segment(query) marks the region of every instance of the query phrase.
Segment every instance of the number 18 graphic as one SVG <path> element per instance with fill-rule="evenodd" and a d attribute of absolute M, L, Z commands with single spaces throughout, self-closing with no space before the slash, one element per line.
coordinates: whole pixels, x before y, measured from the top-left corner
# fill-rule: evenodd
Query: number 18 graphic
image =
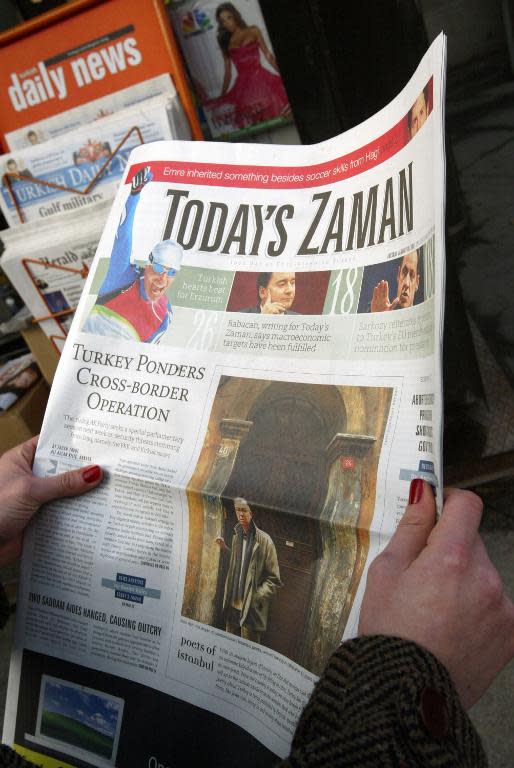
<path fill-rule="evenodd" d="M 356 314 L 358 305 L 363 273 L 363 268 L 353 267 L 353 268 L 340 270 L 332 272 L 327 293 L 323 314 Z"/>

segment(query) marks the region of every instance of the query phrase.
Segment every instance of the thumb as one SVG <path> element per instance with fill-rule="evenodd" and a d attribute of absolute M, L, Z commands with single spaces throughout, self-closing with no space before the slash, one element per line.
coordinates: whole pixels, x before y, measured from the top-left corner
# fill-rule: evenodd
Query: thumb
<path fill-rule="evenodd" d="M 103 472 L 100 466 L 96 465 L 91 465 L 79 469 L 73 470 L 54 476 L 50 476 L 43 478 L 34 478 L 31 493 L 32 497 L 40 504 L 59 498 L 80 495 L 91 490 L 99 485 L 103 478 Z"/>
<path fill-rule="evenodd" d="M 395 298 L 391 304 L 390 305 L 389 309 L 392 310 L 399 304 L 400 300 L 398 297 L 395 297 Z"/>
<path fill-rule="evenodd" d="M 405 569 L 418 557 L 426 546 L 429 535 L 435 524 L 435 501 L 432 488 L 429 484 L 418 478 L 411 480 L 409 495 L 409 502 L 397 529 L 391 538 L 384 551 L 392 557 L 399 567 Z"/>

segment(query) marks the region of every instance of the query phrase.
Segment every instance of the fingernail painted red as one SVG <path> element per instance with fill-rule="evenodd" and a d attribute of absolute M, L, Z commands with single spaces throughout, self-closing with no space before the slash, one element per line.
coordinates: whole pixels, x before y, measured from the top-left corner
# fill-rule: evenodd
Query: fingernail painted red
<path fill-rule="evenodd" d="M 100 466 L 94 465 L 95 466 L 89 467 L 82 472 L 82 476 L 83 480 L 87 483 L 91 483 L 95 482 L 100 478 L 102 470 Z"/>
<path fill-rule="evenodd" d="M 409 505 L 420 503 L 423 493 L 424 484 L 422 479 L 416 478 L 411 480 L 409 494 L 409 499 L 408 501 Z"/>

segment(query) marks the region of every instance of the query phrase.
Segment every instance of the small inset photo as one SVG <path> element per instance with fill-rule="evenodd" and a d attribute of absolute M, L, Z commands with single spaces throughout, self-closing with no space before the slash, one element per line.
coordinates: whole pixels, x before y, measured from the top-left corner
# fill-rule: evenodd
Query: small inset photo
<path fill-rule="evenodd" d="M 69 304 L 61 290 L 57 290 L 44 293 L 44 298 L 46 302 L 48 307 L 53 314 L 56 314 L 60 312 L 69 310 L 70 308 Z"/>
<path fill-rule="evenodd" d="M 37 745 L 47 747 L 88 762 L 96 766 L 111 766 L 115 765 L 124 704 L 123 699 L 64 680 L 44 674 L 41 679 L 41 686 L 35 735 L 25 734 L 27 740 Z"/>
<path fill-rule="evenodd" d="M 433 108 L 433 82 L 432 78 L 430 80 L 419 94 L 407 115 L 407 122 L 409 138 L 413 138 L 425 123 Z"/>
<path fill-rule="evenodd" d="M 8 174 L 18 174 L 19 176 L 30 177 L 31 175 L 29 171 L 24 167 L 24 163 L 19 159 L 17 160 L 11 156 L 4 165 L 4 172 Z"/>
<path fill-rule="evenodd" d="M 73 153 L 73 157 L 75 165 L 81 165 L 87 163 L 93 163 L 97 161 L 107 159 L 111 153 L 110 143 L 97 140 L 91 141 L 90 139 L 89 141 Z"/>
<path fill-rule="evenodd" d="M 298 314 L 307 315 L 322 315 L 330 275 L 330 271 L 310 272 L 292 272 L 268 272 L 262 273 L 240 272 L 236 273 L 226 311 L 234 312 L 273 315 Z"/>
<path fill-rule="evenodd" d="M 423 268 L 423 249 L 420 247 L 409 252 L 397 259 L 365 267 L 359 301 L 358 313 L 383 312 L 408 308 L 423 303 L 424 299 Z"/>

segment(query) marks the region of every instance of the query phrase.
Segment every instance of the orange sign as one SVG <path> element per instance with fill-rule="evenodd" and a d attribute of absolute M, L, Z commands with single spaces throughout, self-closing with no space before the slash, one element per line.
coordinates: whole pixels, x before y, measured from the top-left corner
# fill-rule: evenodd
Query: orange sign
<path fill-rule="evenodd" d="M 136 4 L 123 0 L 79 0 L 43 15 L 33 21 L 0 35 L 0 98 L 2 105 L 0 117 L 0 134 L 5 133 L 54 115 L 163 73 L 170 72 L 179 94 L 195 138 L 203 138 L 175 39 L 162 4 L 159 0 L 139 0 Z"/>

